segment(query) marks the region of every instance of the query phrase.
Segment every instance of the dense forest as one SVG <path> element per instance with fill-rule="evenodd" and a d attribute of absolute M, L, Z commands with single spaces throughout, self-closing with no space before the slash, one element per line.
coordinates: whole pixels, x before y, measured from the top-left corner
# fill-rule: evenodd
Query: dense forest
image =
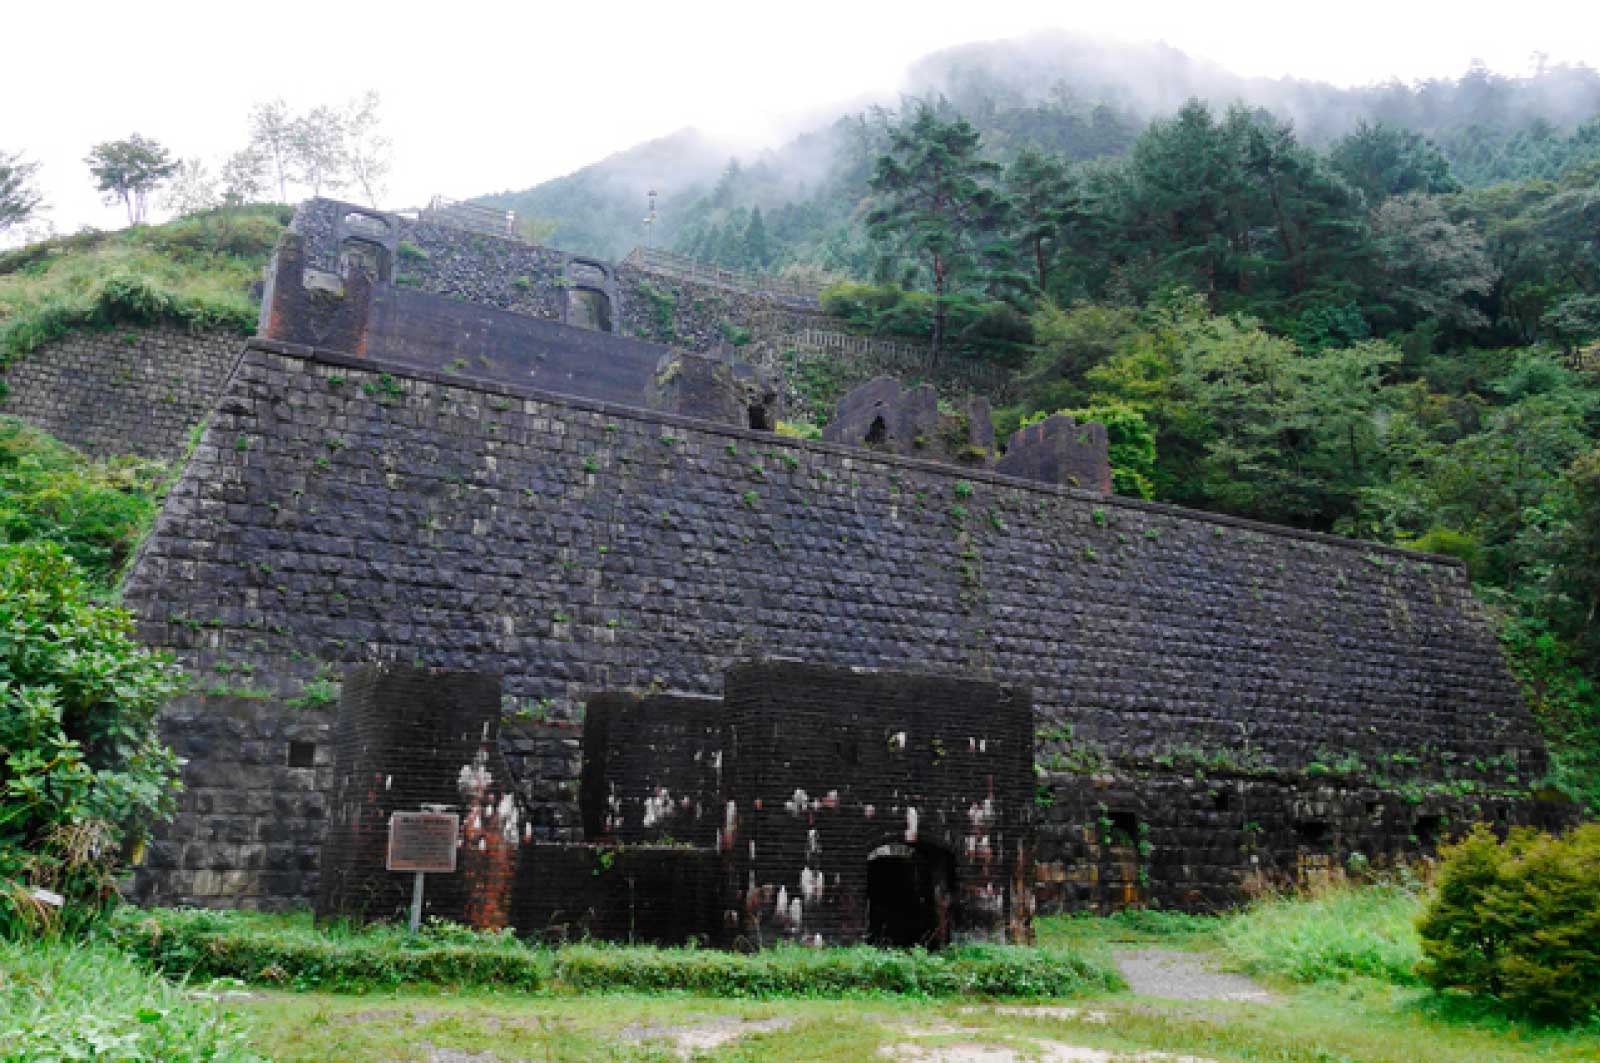
<path fill-rule="evenodd" d="M 802 273 L 829 282 L 824 306 L 860 330 L 932 340 L 950 356 L 1000 363 L 1014 373 L 999 432 L 1061 408 L 1107 422 L 1119 492 L 1450 554 L 1465 561 L 1560 752 L 1559 783 L 1600 806 L 1600 221 L 1600 74 L 1585 67 L 1545 66 L 1515 78 L 1472 67 L 1462 78 L 1345 90 L 1304 82 L 1243 80 L 1161 48 L 1118 57 L 1065 40 L 966 47 L 931 58 L 912 73 L 919 96 L 851 115 L 752 162 L 725 161 L 715 178 L 662 195 L 657 243 L 728 268 Z M 586 189 L 584 246 L 616 254 L 638 228 L 642 197 L 628 202 L 626 228 L 605 232 L 605 195 L 641 185 L 640 158 L 626 155 L 504 202 L 547 215 L 558 243 L 575 233 L 563 203 Z M 695 159 L 682 177 L 707 171 L 708 144 L 685 133 Z M 650 145 L 651 164 L 673 157 L 675 140 Z"/>

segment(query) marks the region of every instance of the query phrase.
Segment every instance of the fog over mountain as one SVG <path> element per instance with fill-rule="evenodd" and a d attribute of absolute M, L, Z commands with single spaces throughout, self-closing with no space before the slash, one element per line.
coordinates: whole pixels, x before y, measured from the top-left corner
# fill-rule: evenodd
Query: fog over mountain
<path fill-rule="evenodd" d="M 1536 62 L 1528 72 L 1507 75 L 1468 61 L 1461 76 L 1406 83 L 1396 80 L 1353 88 L 1294 78 L 1245 77 L 1163 43 L 1116 43 L 1069 32 L 1045 32 L 1012 39 L 960 45 L 928 55 L 909 67 L 899 96 L 839 110 L 780 146 L 753 154 L 711 139 L 691 128 L 623 150 L 568 175 L 521 191 L 505 191 L 482 199 L 555 224 L 551 244 L 618 258 L 643 240 L 648 190 L 659 192 L 655 244 L 716 260 L 707 229 L 758 208 L 790 230 L 779 242 L 803 248 L 829 243 L 829 253 L 790 252 L 786 258 L 858 273 L 867 252 L 840 227 L 856 210 L 887 124 L 909 98 L 940 101 L 978 126 L 992 155 L 1003 159 L 1031 146 L 1080 161 L 1123 152 L 1148 121 L 1170 115 L 1192 97 L 1207 101 L 1218 112 L 1238 102 L 1291 121 L 1303 142 L 1323 147 L 1368 121 L 1411 129 L 1436 141 L 1465 185 L 1481 185 L 1515 176 L 1552 176 L 1572 156 L 1565 139 L 1600 112 L 1600 74 L 1588 66 Z"/>

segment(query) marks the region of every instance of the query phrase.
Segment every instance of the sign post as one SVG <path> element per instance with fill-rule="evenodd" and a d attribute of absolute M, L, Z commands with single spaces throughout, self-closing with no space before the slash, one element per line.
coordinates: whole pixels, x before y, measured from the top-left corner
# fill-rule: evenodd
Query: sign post
<path fill-rule="evenodd" d="M 390 817 L 386 868 L 391 871 L 410 871 L 415 873 L 410 914 L 410 933 L 415 934 L 420 927 L 425 873 L 450 873 L 455 871 L 460 817 L 452 813 L 424 812 L 395 812 Z"/>

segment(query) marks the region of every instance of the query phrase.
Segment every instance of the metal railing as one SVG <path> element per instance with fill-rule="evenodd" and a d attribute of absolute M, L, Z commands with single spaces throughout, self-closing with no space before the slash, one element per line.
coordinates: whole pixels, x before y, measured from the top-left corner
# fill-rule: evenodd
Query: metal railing
<path fill-rule="evenodd" d="M 440 225 L 506 238 L 517 238 L 517 215 L 512 211 L 453 200 L 435 195 L 420 213 L 421 220 Z"/>
<path fill-rule="evenodd" d="M 755 294 L 766 295 L 812 307 L 818 304 L 821 290 L 820 286 L 769 275 L 757 274 L 711 266 L 679 254 L 656 249 L 635 247 L 622 263 L 648 272 L 679 280 Z"/>

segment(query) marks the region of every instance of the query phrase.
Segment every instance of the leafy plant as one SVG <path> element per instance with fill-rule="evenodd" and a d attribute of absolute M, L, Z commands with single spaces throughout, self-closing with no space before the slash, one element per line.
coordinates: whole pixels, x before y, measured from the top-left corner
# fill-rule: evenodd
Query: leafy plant
<path fill-rule="evenodd" d="M 179 690 L 181 674 L 169 658 L 144 649 L 134 638 L 132 618 L 120 609 L 93 603 L 81 571 L 55 543 L 31 543 L 0 547 L 0 729 L 0 795 L 0 881 L 5 887 L 0 909 L 13 921 L 29 922 L 38 914 L 24 899 L 32 888 L 43 888 L 69 898 L 64 910 L 71 919 L 90 919 L 116 896 L 111 881 L 122 848 L 137 849 L 153 821 L 172 811 L 178 773 L 177 759 L 160 740 L 156 717 L 161 704 Z"/>

